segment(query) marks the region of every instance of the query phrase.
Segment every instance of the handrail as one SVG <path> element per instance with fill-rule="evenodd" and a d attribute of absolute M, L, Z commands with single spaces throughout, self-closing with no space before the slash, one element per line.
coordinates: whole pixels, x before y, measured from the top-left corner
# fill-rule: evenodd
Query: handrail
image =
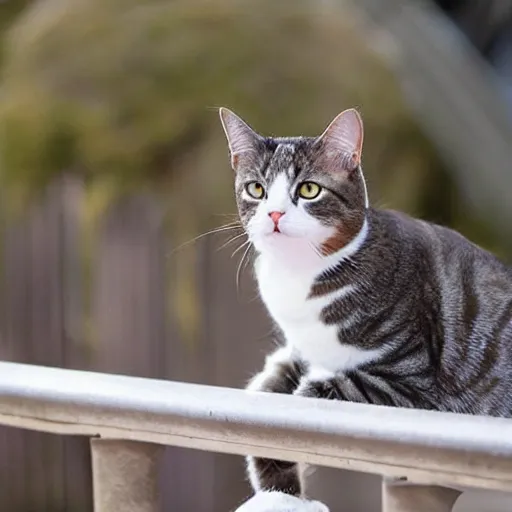
<path fill-rule="evenodd" d="M 512 490 L 512 422 L 506 419 L 460 415 L 430 411 L 400 409 L 304 398 L 139 378 L 0 362 L 0 424 L 60 434 L 74 434 L 178 446 L 235 454 L 251 454 L 380 474 L 389 477 L 409 479 L 416 483 Z"/>

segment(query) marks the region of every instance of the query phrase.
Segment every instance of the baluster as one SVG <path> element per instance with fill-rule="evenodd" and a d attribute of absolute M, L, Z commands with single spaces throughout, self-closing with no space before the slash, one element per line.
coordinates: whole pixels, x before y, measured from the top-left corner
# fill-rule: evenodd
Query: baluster
<path fill-rule="evenodd" d="M 160 455 L 163 451 L 163 447 L 149 443 L 115 440 L 91 439 L 93 479 L 94 507 L 94 512 L 159 512 L 158 485 L 158 472 Z"/>
<path fill-rule="evenodd" d="M 456 500 L 460 496 L 461 492 L 456 490 L 437 486 L 411 484 L 400 480 L 385 480 L 383 481 L 382 504 L 382 512 L 451 512 Z"/>

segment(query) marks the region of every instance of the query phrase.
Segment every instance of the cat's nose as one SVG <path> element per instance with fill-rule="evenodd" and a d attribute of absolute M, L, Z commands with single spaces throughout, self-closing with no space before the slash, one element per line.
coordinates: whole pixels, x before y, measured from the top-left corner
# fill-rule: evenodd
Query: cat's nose
<path fill-rule="evenodd" d="M 274 224 L 276 224 L 276 226 L 280 219 L 284 214 L 284 212 L 271 212 L 267 215 L 274 221 Z"/>
<path fill-rule="evenodd" d="M 273 211 L 269 213 L 269 215 L 270 217 L 276 226 L 277 226 L 280 219 L 284 214 L 284 212 Z"/>

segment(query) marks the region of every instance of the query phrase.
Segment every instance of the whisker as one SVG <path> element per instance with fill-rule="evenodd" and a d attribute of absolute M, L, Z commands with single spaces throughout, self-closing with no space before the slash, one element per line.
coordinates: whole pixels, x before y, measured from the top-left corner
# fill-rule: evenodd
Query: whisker
<path fill-rule="evenodd" d="M 242 265 L 250 250 L 252 246 L 253 245 L 249 245 L 243 254 L 237 269 L 236 276 L 236 289 L 238 294 L 239 289 L 240 275 L 242 267 Z"/>
<path fill-rule="evenodd" d="M 323 258 L 323 256 L 320 251 L 312 242 L 308 242 L 308 244 L 313 251 L 319 258 Z"/>
<path fill-rule="evenodd" d="M 201 234 L 181 244 L 170 252 L 170 255 L 174 254 L 177 251 L 201 239 L 206 236 L 219 233 L 233 230 L 238 229 L 243 229 L 239 222 L 234 222 L 209 231 Z"/>
<path fill-rule="evenodd" d="M 232 237 L 217 249 L 218 252 L 236 240 L 243 236 L 247 236 L 245 232 L 243 233 L 242 233 Z"/>
<path fill-rule="evenodd" d="M 248 263 L 249 265 L 250 258 L 247 258 L 244 266 L 242 269 L 242 272 L 246 267 L 247 269 Z M 253 246 L 250 246 L 250 249 L 253 249 Z"/>
<path fill-rule="evenodd" d="M 238 252 L 244 247 L 248 244 L 252 243 L 249 241 L 251 240 L 247 240 L 241 244 L 231 255 L 231 257 L 235 257 L 233 256 Z"/>

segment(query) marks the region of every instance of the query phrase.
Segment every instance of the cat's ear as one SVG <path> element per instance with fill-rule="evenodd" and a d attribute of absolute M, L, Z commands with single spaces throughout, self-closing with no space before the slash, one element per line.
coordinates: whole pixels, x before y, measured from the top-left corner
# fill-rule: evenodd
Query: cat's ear
<path fill-rule="evenodd" d="M 254 131 L 249 125 L 233 112 L 225 108 L 220 108 L 219 113 L 222 125 L 227 139 L 231 157 L 231 164 L 235 172 L 238 168 L 240 163 L 240 159 L 246 157 L 250 158 L 256 156 L 261 140 L 261 136 Z"/>
<path fill-rule="evenodd" d="M 339 157 L 348 164 L 346 170 L 352 170 L 358 168 L 361 162 L 363 139 L 363 123 L 358 111 L 352 108 L 344 111 L 335 118 L 319 138 L 325 149 L 327 157 L 332 157 L 339 162 Z"/>

